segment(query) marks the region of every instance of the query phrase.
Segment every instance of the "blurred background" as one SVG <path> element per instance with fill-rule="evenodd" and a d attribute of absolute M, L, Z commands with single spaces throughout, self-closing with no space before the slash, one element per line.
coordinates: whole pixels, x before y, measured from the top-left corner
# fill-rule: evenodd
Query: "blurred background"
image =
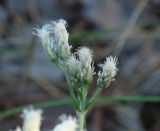
<path fill-rule="evenodd" d="M 102 93 L 103 96 L 160 96 L 160 0 L 0 0 L 0 111 L 2 115 L 4 111 L 23 105 L 44 101 L 60 99 L 68 97 L 68 91 L 65 79 L 63 73 L 60 69 L 50 62 L 44 51 L 38 38 L 32 35 L 33 29 L 37 25 L 41 26 L 53 20 L 62 18 L 67 20 L 68 24 L 68 30 L 70 34 L 70 39 L 69 41 L 72 46 L 74 51 L 80 46 L 87 46 L 94 50 L 95 70 L 99 70 L 98 64 L 104 61 L 105 57 L 112 54 L 119 58 L 119 71 L 116 79 L 109 88 L 105 89 Z M 150 103 L 144 102 L 139 103 L 135 102 L 125 102 L 121 103 L 96 106 L 88 115 L 87 120 L 87 131 L 160 131 L 160 104 L 155 102 Z M 62 114 L 70 114 L 75 115 L 74 111 L 70 105 L 63 105 L 44 109 L 42 130 L 47 131 L 51 129 L 59 122 L 58 117 Z M 18 125 L 22 125 L 22 119 L 19 113 L 4 118 L 0 120 L 0 131 L 7 131 L 14 128 Z M 90 93 L 91 95 L 95 88 L 92 85 Z"/>

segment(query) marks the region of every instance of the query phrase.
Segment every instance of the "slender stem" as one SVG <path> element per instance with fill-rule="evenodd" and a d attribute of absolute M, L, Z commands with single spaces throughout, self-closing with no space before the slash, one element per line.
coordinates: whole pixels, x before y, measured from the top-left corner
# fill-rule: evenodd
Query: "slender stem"
<path fill-rule="evenodd" d="M 79 128 L 78 131 L 84 131 L 85 120 L 86 118 L 86 113 L 84 112 L 79 112 L 77 113 L 78 119 Z"/>
<path fill-rule="evenodd" d="M 94 94 L 90 99 L 90 102 L 93 102 L 98 96 L 101 92 L 102 90 L 102 88 L 98 88 Z"/>
<path fill-rule="evenodd" d="M 95 101 L 97 97 L 98 97 L 102 90 L 102 88 L 98 88 L 94 94 L 90 99 L 89 102 L 90 104 L 87 110 L 87 112 L 92 108 L 96 101 Z"/>
<path fill-rule="evenodd" d="M 76 97 L 72 86 L 71 83 L 71 82 L 68 75 L 66 66 L 59 64 L 57 65 L 63 70 L 66 80 L 67 84 L 69 88 L 69 92 L 71 97 L 74 104 L 74 107 L 76 102 L 77 104 L 76 100 Z"/>

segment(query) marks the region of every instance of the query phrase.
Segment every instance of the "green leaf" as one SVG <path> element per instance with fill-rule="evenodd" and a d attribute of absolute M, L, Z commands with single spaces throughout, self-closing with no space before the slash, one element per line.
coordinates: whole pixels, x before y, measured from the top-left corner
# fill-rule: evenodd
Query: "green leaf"
<path fill-rule="evenodd" d="M 101 105 L 114 104 L 124 102 L 129 102 L 127 103 L 136 102 L 146 102 L 153 103 L 157 102 L 155 103 L 160 103 L 160 96 L 106 96 L 98 98 L 96 100 L 96 105 Z M 5 118 L 16 114 L 20 112 L 25 108 L 31 105 L 35 107 L 36 108 L 46 108 L 59 106 L 70 105 L 72 104 L 72 100 L 69 98 L 64 98 L 66 99 L 56 100 L 51 100 L 37 103 L 33 103 L 26 105 L 15 107 L 2 112 L 0 112 L 0 119 L 4 119 Z"/>

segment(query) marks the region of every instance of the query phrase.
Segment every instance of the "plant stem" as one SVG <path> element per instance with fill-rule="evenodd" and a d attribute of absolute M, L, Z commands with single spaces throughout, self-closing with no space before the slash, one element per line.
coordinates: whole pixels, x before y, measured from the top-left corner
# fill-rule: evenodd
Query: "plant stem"
<path fill-rule="evenodd" d="M 87 110 L 87 112 L 92 108 L 96 101 L 95 101 L 97 97 L 98 97 L 102 90 L 102 88 L 98 88 L 94 94 L 90 99 L 89 101 L 90 105 Z"/>
<path fill-rule="evenodd" d="M 78 112 L 77 115 L 78 117 L 78 121 L 79 127 L 78 131 L 84 131 L 85 120 L 86 118 L 86 113 L 82 112 Z"/>
<path fill-rule="evenodd" d="M 93 102 L 98 96 L 101 92 L 102 90 L 102 88 L 98 88 L 91 98 L 90 97 L 90 102 Z"/>

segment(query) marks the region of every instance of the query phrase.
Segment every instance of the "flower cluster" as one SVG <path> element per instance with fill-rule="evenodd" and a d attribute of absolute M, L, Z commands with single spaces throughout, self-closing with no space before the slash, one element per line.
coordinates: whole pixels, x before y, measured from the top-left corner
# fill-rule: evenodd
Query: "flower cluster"
<path fill-rule="evenodd" d="M 97 81 L 97 86 L 101 88 L 108 87 L 111 81 L 113 81 L 116 74 L 117 74 L 117 70 L 118 70 L 116 66 L 117 64 L 117 58 L 115 57 L 110 56 L 108 57 L 107 57 L 105 62 L 103 63 L 105 64 L 100 64 L 101 69 L 102 67 L 102 72 L 99 71 L 98 75 L 99 77 Z"/>
<path fill-rule="evenodd" d="M 69 46 L 68 41 L 69 34 L 66 29 L 67 22 L 61 19 L 56 21 L 51 22 L 51 24 L 47 24 L 42 27 L 42 29 L 38 28 L 36 28 L 34 34 L 40 37 L 43 45 L 47 53 L 52 61 L 59 65 L 62 64 L 61 68 L 69 74 L 70 80 L 72 84 L 72 86 L 79 86 L 85 83 L 88 85 L 92 82 L 94 71 L 94 69 L 92 59 L 92 52 L 89 48 L 85 47 L 83 47 L 79 48 L 75 54 L 72 54 L 70 50 L 72 46 Z M 102 66 L 103 71 L 98 73 L 99 77 L 97 81 L 97 85 L 101 87 L 106 87 L 113 79 L 117 72 L 116 63 L 117 65 L 117 58 L 115 57 L 109 56 L 111 57 L 107 57 L 105 63 L 100 65 Z"/>
<path fill-rule="evenodd" d="M 91 83 L 93 78 L 94 70 L 92 62 L 92 51 L 90 49 L 86 47 L 81 47 L 83 48 L 79 48 L 75 54 L 75 55 L 73 55 L 68 59 L 67 60 L 67 64 L 68 72 L 72 82 L 72 84 L 77 86 L 78 85 L 85 84 L 83 83 L 89 84 Z M 76 55 L 77 55 L 78 58 L 76 58 Z"/>
<path fill-rule="evenodd" d="M 45 49 L 48 55 L 52 61 L 63 60 L 69 57 L 71 53 L 70 50 L 71 47 L 69 46 L 68 41 L 68 37 L 69 35 L 66 29 L 66 21 L 61 19 L 60 20 L 51 22 L 51 24 L 47 24 L 42 27 L 42 29 L 38 28 L 35 28 L 35 32 L 33 32 L 33 34 L 39 36 L 41 39 L 43 46 Z"/>
<path fill-rule="evenodd" d="M 66 29 L 66 21 L 61 19 L 60 20 L 51 22 L 51 24 L 43 25 L 42 29 L 38 28 L 35 28 L 36 32 L 33 33 L 38 36 L 39 36 L 46 51 L 52 62 L 58 65 L 64 72 L 67 82 L 69 86 L 70 95 L 71 95 L 73 102 L 79 121 L 78 121 L 80 126 L 78 127 L 80 131 L 84 131 L 84 122 L 85 116 L 88 111 L 94 103 L 97 97 L 102 90 L 103 88 L 108 87 L 113 80 L 118 71 L 117 66 L 117 58 L 115 57 L 110 56 L 106 58 L 106 60 L 103 64 L 99 64 L 103 71 L 99 71 L 98 76 L 97 83 L 97 87 L 95 91 L 93 96 L 89 99 L 87 97 L 89 89 L 89 87 L 93 79 L 94 71 L 92 56 L 92 50 L 86 47 L 82 47 L 78 49 L 75 53 L 71 53 L 71 46 L 69 46 L 68 41 L 69 34 Z M 75 131 L 77 127 L 75 120 L 71 117 L 62 120 L 62 123 L 56 126 L 53 130 L 54 131 Z"/>
<path fill-rule="evenodd" d="M 40 131 L 41 122 L 42 118 L 42 110 L 38 109 L 36 110 L 32 108 L 28 108 L 30 109 L 24 109 L 22 114 L 23 120 L 24 118 L 23 126 L 22 128 L 18 127 L 14 130 L 9 130 L 12 131 Z M 62 115 L 60 118 L 61 119 L 61 123 L 60 123 L 54 127 L 55 128 L 50 131 L 77 131 L 78 126 L 77 123 L 77 119 L 71 116 Z"/>

